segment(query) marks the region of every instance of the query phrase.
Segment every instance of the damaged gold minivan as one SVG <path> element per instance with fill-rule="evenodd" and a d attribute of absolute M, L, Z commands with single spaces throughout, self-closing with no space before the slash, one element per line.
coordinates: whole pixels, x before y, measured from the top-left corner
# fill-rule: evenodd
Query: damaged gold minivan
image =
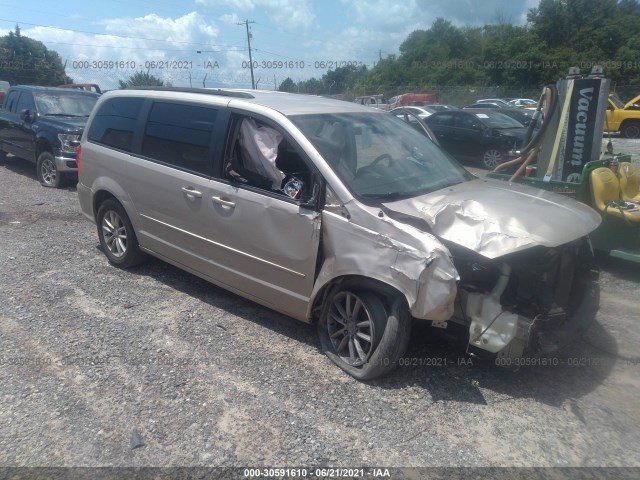
<path fill-rule="evenodd" d="M 599 301 L 597 274 L 590 268 L 591 250 L 586 236 L 599 225 L 600 217 L 586 205 L 545 191 L 472 176 L 432 142 L 392 114 L 338 100 L 276 92 L 169 88 L 114 91 L 103 94 L 92 112 L 78 150 L 78 195 L 83 213 L 97 224 L 98 237 L 109 262 L 122 268 L 133 266 L 150 254 L 256 302 L 300 320 L 317 324 L 323 350 L 339 367 L 358 379 L 372 379 L 392 370 L 406 349 L 413 319 L 425 321 L 463 336 L 473 354 L 515 358 L 550 355 L 581 333 L 595 316 Z"/>

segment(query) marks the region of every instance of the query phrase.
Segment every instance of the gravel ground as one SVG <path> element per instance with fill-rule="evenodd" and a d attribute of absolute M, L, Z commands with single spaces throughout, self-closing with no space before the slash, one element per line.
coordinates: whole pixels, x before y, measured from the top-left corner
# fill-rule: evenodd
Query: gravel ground
<path fill-rule="evenodd" d="M 467 359 L 463 348 L 420 325 L 415 326 L 405 365 L 389 378 L 361 384 L 341 372 L 320 352 L 315 329 L 252 303 L 155 259 L 127 272 L 110 266 L 100 250 L 95 228 L 80 215 L 75 189 L 47 190 L 36 182 L 31 164 L 10 158 L 0 171 L 0 466 L 350 466 L 375 465 L 399 467 L 458 466 L 640 466 L 640 398 L 638 268 L 607 261 L 602 277 L 602 307 L 586 338 L 559 359 L 558 366 L 527 368 L 514 372 Z"/>

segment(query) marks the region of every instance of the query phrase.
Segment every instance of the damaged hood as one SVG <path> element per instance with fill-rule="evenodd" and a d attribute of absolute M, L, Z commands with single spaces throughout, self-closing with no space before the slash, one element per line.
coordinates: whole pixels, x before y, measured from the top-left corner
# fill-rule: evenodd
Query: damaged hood
<path fill-rule="evenodd" d="M 539 245 L 553 248 L 591 233 L 601 222 L 600 216 L 591 208 L 572 199 L 543 190 L 492 179 L 477 179 L 428 194 L 400 201 L 385 203 L 384 207 L 393 212 L 425 221 L 432 233 L 441 238 L 467 248 L 491 259 Z"/>

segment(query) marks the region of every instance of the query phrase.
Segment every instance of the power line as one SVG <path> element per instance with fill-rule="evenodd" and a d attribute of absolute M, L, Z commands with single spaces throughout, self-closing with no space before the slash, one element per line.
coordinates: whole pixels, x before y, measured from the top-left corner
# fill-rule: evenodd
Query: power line
<path fill-rule="evenodd" d="M 50 41 L 46 40 L 46 43 L 51 44 L 61 45 L 76 46 L 100 48 L 107 48 L 121 50 L 160 50 L 166 52 L 191 52 L 191 50 L 179 49 L 169 49 L 158 47 L 130 47 L 115 45 L 102 45 L 88 44 L 76 43 L 62 42 Z M 207 52 L 213 52 L 217 53 L 219 52 L 242 51 L 247 49 L 243 47 L 239 48 L 234 48 L 206 51 Z M 196 53 L 201 53 L 203 52 L 198 50 Z"/>

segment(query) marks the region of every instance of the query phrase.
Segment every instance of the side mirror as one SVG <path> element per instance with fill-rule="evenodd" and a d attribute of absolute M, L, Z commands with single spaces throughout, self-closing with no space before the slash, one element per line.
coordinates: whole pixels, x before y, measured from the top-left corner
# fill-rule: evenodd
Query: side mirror
<path fill-rule="evenodd" d="M 22 121 L 30 123 L 33 121 L 33 117 L 31 111 L 27 109 L 25 109 L 20 112 L 20 117 Z"/>

